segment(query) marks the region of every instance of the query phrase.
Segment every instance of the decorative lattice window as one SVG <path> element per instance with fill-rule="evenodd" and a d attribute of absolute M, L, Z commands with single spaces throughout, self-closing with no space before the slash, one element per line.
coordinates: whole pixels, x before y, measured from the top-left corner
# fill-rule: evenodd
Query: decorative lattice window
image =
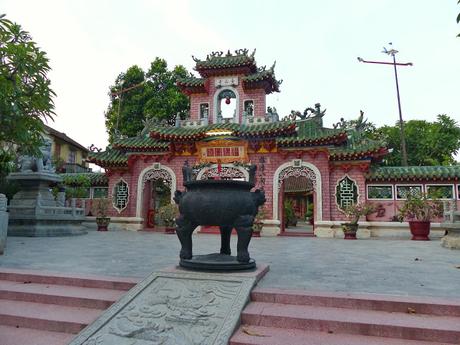
<path fill-rule="evenodd" d="M 452 185 L 426 185 L 426 191 L 428 195 L 428 197 L 432 198 L 445 199 L 454 199 L 454 186 Z"/>
<path fill-rule="evenodd" d="M 246 114 L 246 115 L 251 116 L 255 115 L 254 114 L 254 101 L 252 100 L 248 100 L 244 101 L 244 110 Z"/>
<path fill-rule="evenodd" d="M 390 185 L 368 185 L 367 188 L 367 197 L 368 199 L 377 200 L 393 200 L 393 187 Z"/>
<path fill-rule="evenodd" d="M 357 203 L 358 197 L 358 191 L 357 184 L 347 176 L 339 181 L 336 187 L 336 202 L 340 208 L 344 208 L 352 205 Z"/>
<path fill-rule="evenodd" d="M 422 185 L 398 185 L 400 186 L 396 186 L 396 198 L 399 199 L 407 199 L 408 194 L 409 195 L 416 196 L 418 195 L 418 196 L 422 194 Z"/>
<path fill-rule="evenodd" d="M 106 187 L 94 187 L 93 192 L 93 198 L 107 198 L 108 196 L 108 188 Z"/>
<path fill-rule="evenodd" d="M 124 180 L 120 180 L 119 182 L 114 185 L 113 191 L 112 195 L 113 195 L 112 201 L 113 207 L 117 209 L 119 213 L 120 212 L 122 211 L 127 207 L 129 196 L 129 189 L 128 185 Z"/>
<path fill-rule="evenodd" d="M 209 111 L 209 104 L 207 103 L 201 103 L 200 106 L 200 119 L 203 119 L 208 117 Z"/>

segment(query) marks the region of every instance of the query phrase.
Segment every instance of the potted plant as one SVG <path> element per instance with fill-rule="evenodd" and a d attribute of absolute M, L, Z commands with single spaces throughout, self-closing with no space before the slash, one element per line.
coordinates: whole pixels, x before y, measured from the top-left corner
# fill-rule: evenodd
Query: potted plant
<path fill-rule="evenodd" d="M 158 216 L 162 223 L 165 227 L 165 233 L 172 234 L 176 233 L 175 232 L 175 227 L 176 223 L 175 220 L 178 215 L 178 206 L 175 204 L 169 204 L 159 208 L 158 212 Z"/>
<path fill-rule="evenodd" d="M 107 198 L 96 198 L 92 200 L 92 212 L 96 217 L 96 222 L 98 226 L 98 231 L 108 231 L 108 226 L 110 222 L 110 217 L 107 216 L 108 206 L 109 208 L 110 200 Z"/>
<path fill-rule="evenodd" d="M 398 213 L 400 222 L 407 218 L 412 236 L 412 240 L 421 240 L 425 241 L 429 240 L 429 237 L 431 220 L 437 217 L 441 217 L 443 214 L 443 210 L 442 203 L 437 198 L 429 196 L 424 193 L 413 195 L 408 195 Z"/>
<path fill-rule="evenodd" d="M 295 212 L 293 204 L 294 203 L 290 200 L 286 200 L 284 203 L 284 223 L 285 227 L 292 226 L 296 226 L 298 221 Z"/>
<path fill-rule="evenodd" d="M 356 203 L 340 209 L 345 216 L 348 222 L 341 224 L 344 234 L 344 239 L 356 239 L 356 234 L 359 227 L 358 221 L 361 217 L 369 215 L 375 212 L 375 206 L 369 203 Z"/>
<path fill-rule="evenodd" d="M 266 211 L 264 207 L 260 207 L 258 210 L 258 212 L 255 217 L 253 225 L 253 232 L 252 236 L 255 237 L 260 237 L 260 234 L 264 225 L 263 220 L 266 219 L 266 215 L 267 217 Z"/>
<path fill-rule="evenodd" d="M 314 225 L 314 205 L 313 203 L 309 203 L 306 210 L 305 217 L 305 221 L 309 223 L 310 225 Z"/>

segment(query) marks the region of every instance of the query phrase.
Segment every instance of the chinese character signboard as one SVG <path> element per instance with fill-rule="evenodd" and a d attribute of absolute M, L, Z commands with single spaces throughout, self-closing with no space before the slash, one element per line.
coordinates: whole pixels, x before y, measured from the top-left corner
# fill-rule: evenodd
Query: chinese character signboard
<path fill-rule="evenodd" d="M 248 160 L 247 151 L 247 142 L 243 141 L 229 140 L 214 140 L 209 142 L 201 142 L 197 143 L 198 153 L 200 162 L 205 163 L 219 163 L 244 162 Z"/>

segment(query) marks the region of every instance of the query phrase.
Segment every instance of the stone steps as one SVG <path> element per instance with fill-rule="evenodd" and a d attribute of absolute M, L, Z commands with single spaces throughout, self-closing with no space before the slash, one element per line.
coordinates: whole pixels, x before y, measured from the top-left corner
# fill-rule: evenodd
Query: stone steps
<path fill-rule="evenodd" d="M 72 275 L 54 272 L 27 270 L 20 270 L 4 268 L 0 268 L 0 280 L 17 281 L 22 282 L 39 283 L 48 284 L 67 285 L 83 287 L 102 288 L 127 291 L 133 287 L 140 280 L 135 278 L 114 277 L 83 275 Z"/>
<path fill-rule="evenodd" d="M 54 273 L 48 273 L 25 270 L 16 270 L 0 268 L 0 345 L 13 345 L 29 344 L 38 345 L 45 344 L 60 345 L 67 344 L 74 336 L 95 319 L 106 309 L 116 301 L 138 282 L 138 279 L 88 276 L 82 275 L 70 275 Z"/>
<path fill-rule="evenodd" d="M 415 310 L 415 314 L 424 314 L 444 316 L 456 316 L 460 317 L 460 300 L 411 296 L 403 296 L 368 294 L 356 294 L 333 292 L 312 292 L 300 290 L 285 290 L 265 288 L 255 288 L 251 294 L 251 299 L 258 302 L 277 303 L 299 305 L 320 306 L 355 309 L 374 310 L 407 313 L 408 309 Z"/>
<path fill-rule="evenodd" d="M 68 344 L 74 336 L 74 334 L 58 332 L 53 332 L 40 330 L 30 329 L 25 330 L 25 329 L 21 327 L 0 325 L 0 343 L 3 345 L 59 345 Z"/>
<path fill-rule="evenodd" d="M 76 334 L 86 326 L 97 318 L 101 313 L 100 309 L 73 307 L 63 306 L 52 304 L 45 304 L 39 303 L 18 301 L 0 300 L 0 324 L 4 325 L 24 327 L 49 331 L 71 333 Z"/>
<path fill-rule="evenodd" d="M 371 336 L 367 336 L 348 334 L 335 334 L 331 333 L 305 330 L 268 327 L 250 325 L 246 325 L 239 329 L 231 339 L 229 345 L 442 345 L 446 345 L 445 343 L 397 339 L 391 338 L 386 338 Z"/>
<path fill-rule="evenodd" d="M 443 299 L 331 293 L 311 293 L 303 291 L 290 291 L 271 289 L 254 289 L 251 295 L 252 302 L 244 309 L 241 317 L 242 325 L 236 332 L 230 341 L 231 345 L 256 344 L 309 344 L 313 345 L 326 344 L 334 345 L 359 344 L 458 344 L 460 337 L 460 301 L 450 301 Z"/>
<path fill-rule="evenodd" d="M 65 306 L 73 306 L 100 309 L 106 309 L 121 297 L 125 291 L 99 288 L 86 288 L 70 286 L 47 284 L 27 283 L 4 281 L 0 280 L 0 293 L 1 299 L 29 302 L 35 302 L 45 304 L 55 304 Z"/>

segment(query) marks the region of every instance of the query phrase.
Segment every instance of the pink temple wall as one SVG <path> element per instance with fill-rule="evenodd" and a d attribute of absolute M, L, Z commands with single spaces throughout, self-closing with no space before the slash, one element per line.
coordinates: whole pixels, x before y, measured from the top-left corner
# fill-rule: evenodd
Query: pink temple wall
<path fill-rule="evenodd" d="M 317 167 L 321 174 L 322 190 L 322 220 L 341 221 L 345 220 L 337 205 L 335 191 L 338 181 L 347 176 L 357 183 L 360 202 L 367 201 L 367 184 L 397 185 L 426 184 L 454 184 L 457 208 L 460 209 L 460 197 L 458 193 L 458 183 L 438 182 L 425 181 L 409 183 L 383 182 L 376 183 L 370 182 L 366 183 L 365 174 L 360 168 L 354 167 L 346 172 L 340 168 L 330 170 L 328 158 L 325 154 L 320 153 L 313 157 L 305 154 L 301 157 L 302 161 L 310 163 Z M 111 197 L 114 184 L 122 178 L 129 184 L 129 200 L 127 208 L 120 213 L 114 208 L 110 208 L 110 217 L 136 217 L 137 187 L 139 175 L 145 168 L 153 166 L 154 156 L 149 156 L 145 160 L 137 159 L 129 171 L 112 173 L 109 177 L 109 197 Z M 285 157 L 278 153 L 264 154 L 249 154 L 249 159 L 252 164 L 258 164 L 262 155 L 265 159 L 265 182 L 264 189 L 266 197 L 266 204 L 267 218 L 273 218 L 273 177 L 278 167 L 287 162 L 291 162 L 294 158 L 293 156 Z M 188 160 L 190 167 L 198 163 L 195 156 L 176 156 L 168 162 L 164 160 L 159 161 L 162 165 L 171 168 L 175 173 L 176 181 L 176 189 L 183 190 L 182 167 L 185 161 Z M 368 221 L 392 221 L 403 201 L 399 200 L 370 200 L 369 202 L 382 205 L 386 213 L 380 218 L 376 213 L 367 217 Z M 261 188 L 259 179 L 255 188 Z M 145 209 L 140 216 L 145 218 Z M 257 178 L 260 172 L 256 174 Z"/>
<path fill-rule="evenodd" d="M 239 102 L 238 111 L 240 124 L 244 106 L 244 100 L 254 100 L 254 116 L 265 116 L 266 112 L 266 95 L 264 89 L 258 89 L 244 90 L 242 84 L 243 73 L 238 75 L 238 85 L 234 87 L 237 91 L 239 95 Z M 216 77 L 209 77 L 209 94 L 204 93 L 196 94 L 192 94 L 190 97 L 190 120 L 199 120 L 199 108 L 201 103 L 209 103 L 209 121 L 212 122 L 214 117 L 214 96 L 217 90 L 222 90 L 226 88 L 224 87 L 215 88 L 215 81 Z"/>
<path fill-rule="evenodd" d="M 109 197 L 112 197 L 113 186 L 122 178 L 128 183 L 129 189 L 129 200 L 127 208 L 120 213 L 112 207 L 110 211 L 110 216 L 115 217 L 136 217 L 136 209 L 138 182 L 139 176 L 144 169 L 153 165 L 155 161 L 153 156 L 143 159 L 137 159 L 131 167 L 131 169 L 124 172 L 118 172 L 114 173 L 109 176 Z M 254 164 L 258 164 L 261 157 L 265 157 L 265 184 L 264 188 L 267 201 L 265 205 L 267 213 L 267 217 L 273 217 L 273 177 L 279 166 L 287 162 L 291 162 L 295 157 L 290 156 L 286 158 L 277 153 L 263 154 L 249 154 L 249 160 Z M 304 155 L 302 159 L 316 166 L 321 173 L 323 194 L 322 199 L 323 220 L 329 220 L 331 216 L 330 207 L 330 199 L 325 192 L 329 190 L 329 167 L 327 158 L 325 154 L 319 154 L 314 158 Z M 176 189 L 183 190 L 182 167 L 185 161 L 188 160 L 190 167 L 198 163 L 195 156 L 176 156 L 168 162 L 164 160 L 159 161 L 161 165 L 169 167 L 175 172 L 176 178 Z M 259 179 L 255 188 L 261 188 Z M 145 209 L 140 216 L 144 217 Z M 258 171 L 256 177 L 260 176 Z"/>
<path fill-rule="evenodd" d="M 404 200 L 396 200 L 396 185 L 423 185 L 423 188 L 426 192 L 425 185 L 434 185 L 454 185 L 454 196 L 457 209 L 460 209 L 460 201 L 459 188 L 460 184 L 458 182 L 446 181 L 439 181 L 421 180 L 423 181 L 407 182 L 369 182 L 365 185 L 367 190 L 367 185 L 392 185 L 394 191 L 393 196 L 393 200 L 369 200 L 370 203 L 377 205 L 381 205 L 385 210 L 384 215 L 379 217 L 377 213 L 371 215 L 367 217 L 367 220 L 372 221 L 382 221 L 386 222 L 390 221 L 394 221 L 394 218 L 398 213 L 399 208 L 404 204 Z M 440 217 L 434 220 L 435 222 L 439 222 L 443 221 L 443 217 Z M 445 200 L 448 201 L 453 201 L 451 200 Z"/>
<path fill-rule="evenodd" d="M 331 213 L 330 220 L 335 221 L 340 221 L 345 220 L 343 213 L 340 210 L 336 201 L 336 187 L 339 181 L 343 179 L 346 175 L 357 184 L 358 190 L 358 202 L 365 202 L 366 198 L 365 179 L 364 172 L 358 167 L 353 167 L 347 172 L 338 167 L 330 173 L 330 178 L 329 193 L 328 198 L 330 201 L 330 211 Z"/>

